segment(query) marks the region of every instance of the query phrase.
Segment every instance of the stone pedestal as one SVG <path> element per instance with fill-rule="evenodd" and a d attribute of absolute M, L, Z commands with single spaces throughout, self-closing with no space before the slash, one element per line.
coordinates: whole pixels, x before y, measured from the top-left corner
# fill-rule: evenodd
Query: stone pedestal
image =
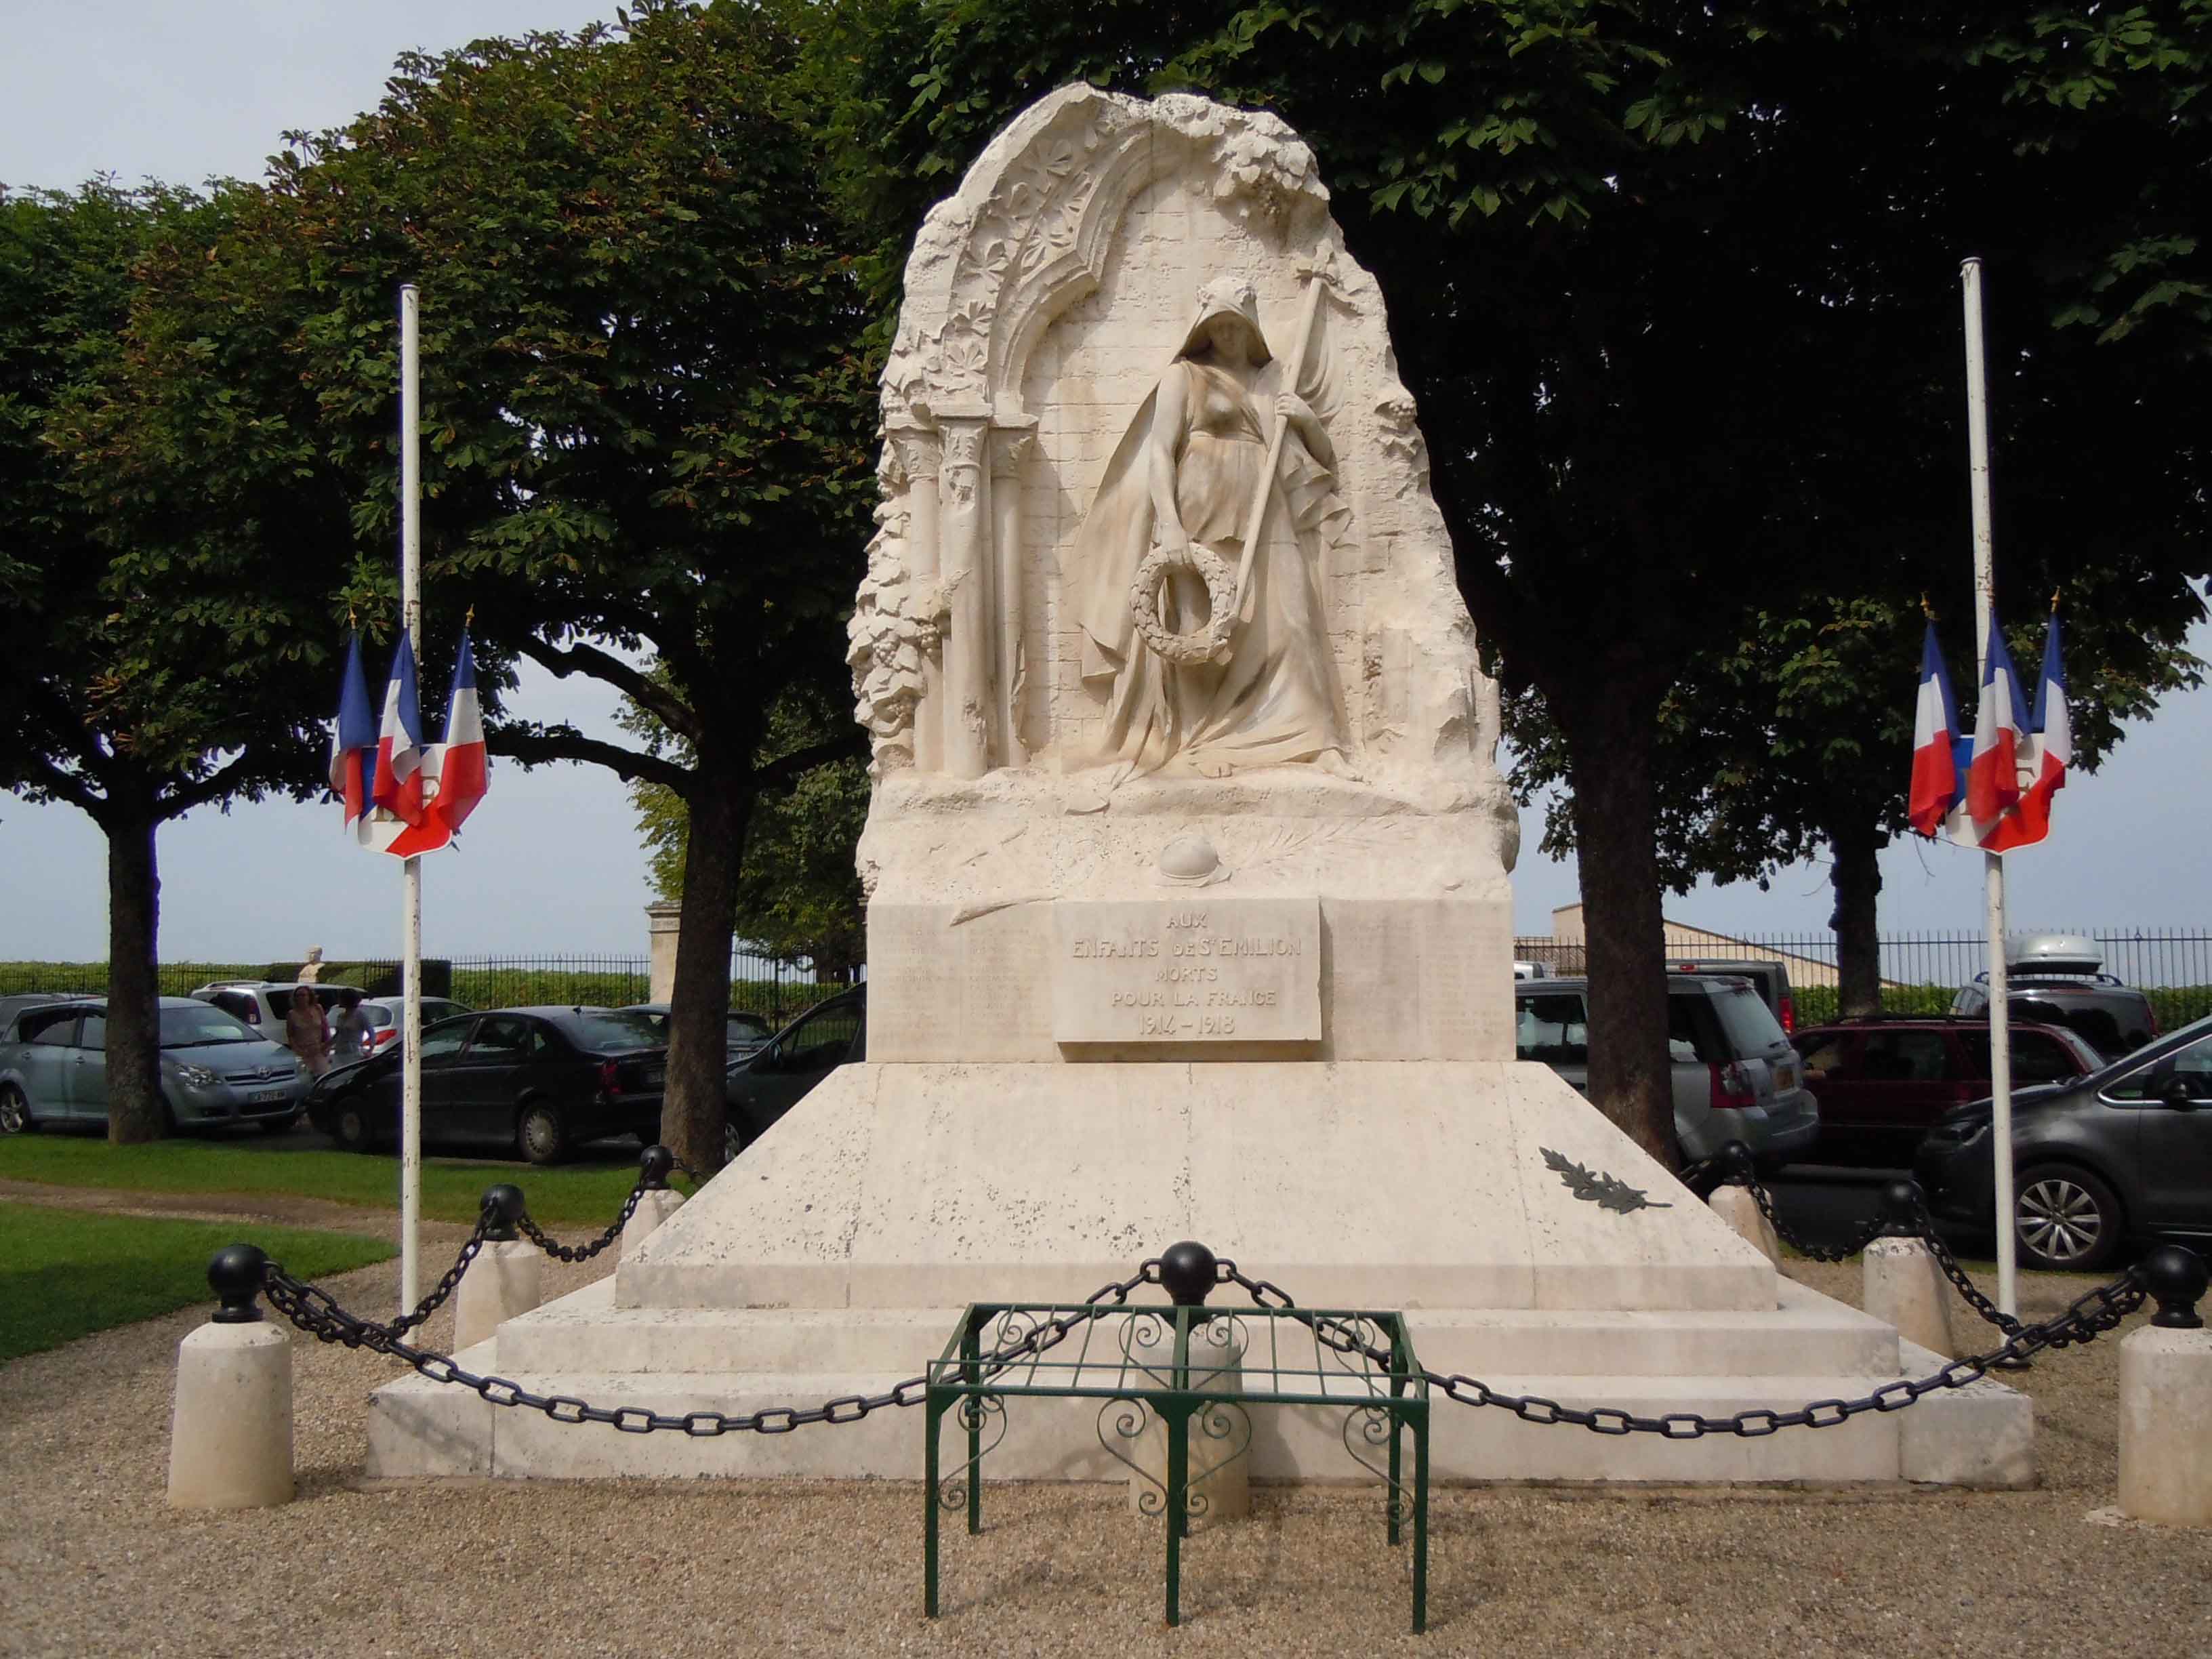
<path fill-rule="evenodd" d="M 1235 1330 L 1225 1317 L 1193 1326 L 1188 1349 L 1191 1387 L 1225 1402 L 1200 1408 L 1183 1426 L 1190 1526 L 1194 1531 L 1215 1522 L 1249 1516 L 1249 1472 L 1255 1427 L 1248 1408 L 1235 1402 L 1241 1388 L 1242 1349 Z M 1134 1465 L 1128 1480 L 1129 1506 L 1139 1516 L 1162 1516 L 1168 1469 L 1168 1425 L 1156 1412 L 1146 1412 L 1139 1435 L 1118 1441 Z M 1130 1358 L 1144 1379 L 1173 1380 L 1174 1332 L 1171 1322 L 1164 1318 L 1153 1323 L 1133 1322 Z M 1102 1435 L 1115 1435 L 1112 1414 L 1102 1419 Z"/>
<path fill-rule="evenodd" d="M 670 1188 L 657 1188 L 641 1194 L 636 1206 L 621 1236 L 618 1261 L 629 1261 L 647 1237 L 675 1213 L 684 1201 L 682 1194 Z"/>
<path fill-rule="evenodd" d="M 1778 1266 L 1781 1259 L 1779 1240 L 1773 1224 L 1765 1217 L 1749 1188 L 1729 1183 L 1713 1191 L 1708 1200 L 1711 1209 L 1735 1232 L 1766 1256 L 1769 1261 Z"/>
<path fill-rule="evenodd" d="M 1868 1313 L 1896 1328 L 1902 1339 L 1947 1358 L 1956 1357 L 1949 1330 L 1948 1307 L 1954 1293 L 1926 1243 L 1918 1238 L 1882 1238 L 1875 1239 L 1865 1249 L 1863 1259 L 1863 1307 Z"/>
<path fill-rule="evenodd" d="M 234 1509 L 280 1505 L 294 1497 L 291 1345 L 288 1331 L 265 1321 L 234 1323 L 209 1322 L 189 1334 L 179 1346 L 167 1496 L 170 1505 L 182 1508 Z"/>
<path fill-rule="evenodd" d="M 468 1348 L 492 1336 L 506 1321 L 538 1307 L 542 1299 L 542 1258 L 536 1244 L 519 1239 L 487 1244 L 465 1273 L 455 1295 L 455 1352 Z"/>
<path fill-rule="evenodd" d="M 645 906 L 649 935 L 648 1001 L 667 1003 L 672 1000 L 680 927 L 680 904 L 663 902 Z"/>
<path fill-rule="evenodd" d="M 2132 1518 L 2177 1526 L 2212 1527 L 2212 1329 L 2161 1328 L 2147 1325 L 2129 1334 L 2120 1345 L 2118 1463 L 2119 1508 Z"/>

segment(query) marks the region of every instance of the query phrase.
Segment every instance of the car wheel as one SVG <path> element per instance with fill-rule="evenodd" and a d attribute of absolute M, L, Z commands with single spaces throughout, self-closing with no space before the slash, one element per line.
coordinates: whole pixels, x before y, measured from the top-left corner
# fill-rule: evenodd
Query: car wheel
<path fill-rule="evenodd" d="M 337 1105 L 331 1131 L 333 1139 L 343 1149 L 366 1153 L 372 1149 L 373 1139 L 366 1103 L 356 1097 L 342 1100 Z"/>
<path fill-rule="evenodd" d="M 2020 1176 L 2014 1200 L 2014 1222 L 2021 1259 L 2033 1268 L 2090 1272 L 2106 1266 L 2117 1255 L 2122 1242 L 2122 1214 L 2117 1196 L 2102 1179 L 2085 1170 L 2069 1166 L 2046 1165 L 2032 1168 Z"/>
<path fill-rule="evenodd" d="M 0 1135 L 14 1135 L 24 1133 L 35 1127 L 29 1111 L 27 1098 L 19 1086 L 11 1084 L 0 1086 Z"/>
<path fill-rule="evenodd" d="M 568 1139 L 567 1127 L 558 1109 L 549 1103 L 537 1102 L 526 1108 L 519 1121 L 516 1136 L 518 1148 L 522 1157 L 532 1164 L 545 1165 L 560 1161 L 568 1152 Z"/>
<path fill-rule="evenodd" d="M 725 1163 L 734 1162 L 752 1143 L 753 1138 L 748 1132 L 744 1125 L 733 1118 L 726 1121 L 725 1152 Z"/>

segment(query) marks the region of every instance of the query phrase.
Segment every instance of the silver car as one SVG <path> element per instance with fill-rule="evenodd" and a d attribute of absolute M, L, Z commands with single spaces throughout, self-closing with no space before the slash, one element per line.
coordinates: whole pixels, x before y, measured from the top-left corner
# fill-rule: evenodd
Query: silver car
<path fill-rule="evenodd" d="M 161 998 L 158 1004 L 159 1084 L 167 1123 L 172 1129 L 254 1122 L 270 1133 L 289 1128 L 298 1121 L 310 1079 L 304 1066 L 289 1050 L 263 1037 L 231 1015 L 195 998 Z M 0 1133 L 61 1123 L 105 1127 L 108 1105 L 105 1060 L 107 1006 L 103 1000 L 77 1000 L 24 1009 L 0 1036 Z"/>
<path fill-rule="evenodd" d="M 1722 976 L 1674 975 L 1668 977 L 1669 1046 L 1676 1136 L 1686 1162 L 1713 1156 L 1731 1142 L 1743 1142 L 1761 1168 L 1771 1170 L 1808 1152 L 1819 1133 L 1818 1103 L 1804 1086 L 1800 1060 L 1769 1007 L 1747 980 Z M 1516 1058 L 1548 1064 L 1579 1092 L 1587 1092 L 1587 980 L 1576 978 L 1525 981 L 1516 986 Z"/>

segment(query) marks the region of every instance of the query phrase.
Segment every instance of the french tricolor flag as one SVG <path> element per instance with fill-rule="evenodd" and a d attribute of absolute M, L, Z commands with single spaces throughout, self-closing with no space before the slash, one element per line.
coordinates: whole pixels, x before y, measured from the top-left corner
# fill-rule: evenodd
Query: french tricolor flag
<path fill-rule="evenodd" d="M 1993 826 L 2017 805 L 2021 794 L 2019 771 L 2022 732 L 2022 698 L 2017 678 L 2001 634 L 1992 619 L 1965 793 L 1966 812 L 1977 827 L 1977 842 L 1985 843 Z"/>
<path fill-rule="evenodd" d="M 2064 785 L 2071 753 L 2070 726 L 2062 659 L 2059 620 L 2055 612 L 2051 618 L 2035 701 L 2033 732 L 2027 744 L 2023 769 L 2030 779 L 2014 809 L 1983 842 L 1985 849 L 2000 852 L 2042 842 L 2049 833 L 2051 798 Z"/>
<path fill-rule="evenodd" d="M 1962 787 L 1955 751 L 1960 729 L 1952 685 L 1931 619 L 1926 628 L 1916 712 L 1915 744 L 1908 806 L 1909 823 L 1915 832 L 1933 839 L 1960 799 Z"/>
<path fill-rule="evenodd" d="M 349 641 L 329 770 L 331 792 L 343 803 L 344 826 L 349 830 L 368 808 L 378 750 L 378 732 L 368 693 L 361 659 L 358 633 Z"/>
<path fill-rule="evenodd" d="M 448 711 L 441 763 L 439 790 L 432 807 L 449 834 L 456 832 L 488 792 L 488 755 L 471 645 L 466 630 L 462 635 Z"/>
<path fill-rule="evenodd" d="M 373 793 L 374 804 L 410 826 L 421 826 L 424 813 L 422 729 L 417 698 L 416 665 L 409 632 L 402 629 L 386 689 L 378 742 Z"/>

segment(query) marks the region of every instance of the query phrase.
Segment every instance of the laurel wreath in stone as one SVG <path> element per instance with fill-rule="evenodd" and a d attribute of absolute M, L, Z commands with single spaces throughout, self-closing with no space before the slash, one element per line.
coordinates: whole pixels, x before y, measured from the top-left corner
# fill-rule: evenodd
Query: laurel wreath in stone
<path fill-rule="evenodd" d="M 1236 574 L 1218 554 L 1198 543 L 1175 547 L 1154 545 L 1138 566 L 1130 593 L 1131 612 L 1139 635 L 1152 651 L 1166 660 L 1188 665 L 1226 658 L 1236 605 Z M 1159 615 L 1158 595 L 1166 574 L 1178 568 L 1193 570 L 1206 584 L 1209 597 L 1209 617 L 1204 626 L 1180 634 L 1168 629 Z"/>

